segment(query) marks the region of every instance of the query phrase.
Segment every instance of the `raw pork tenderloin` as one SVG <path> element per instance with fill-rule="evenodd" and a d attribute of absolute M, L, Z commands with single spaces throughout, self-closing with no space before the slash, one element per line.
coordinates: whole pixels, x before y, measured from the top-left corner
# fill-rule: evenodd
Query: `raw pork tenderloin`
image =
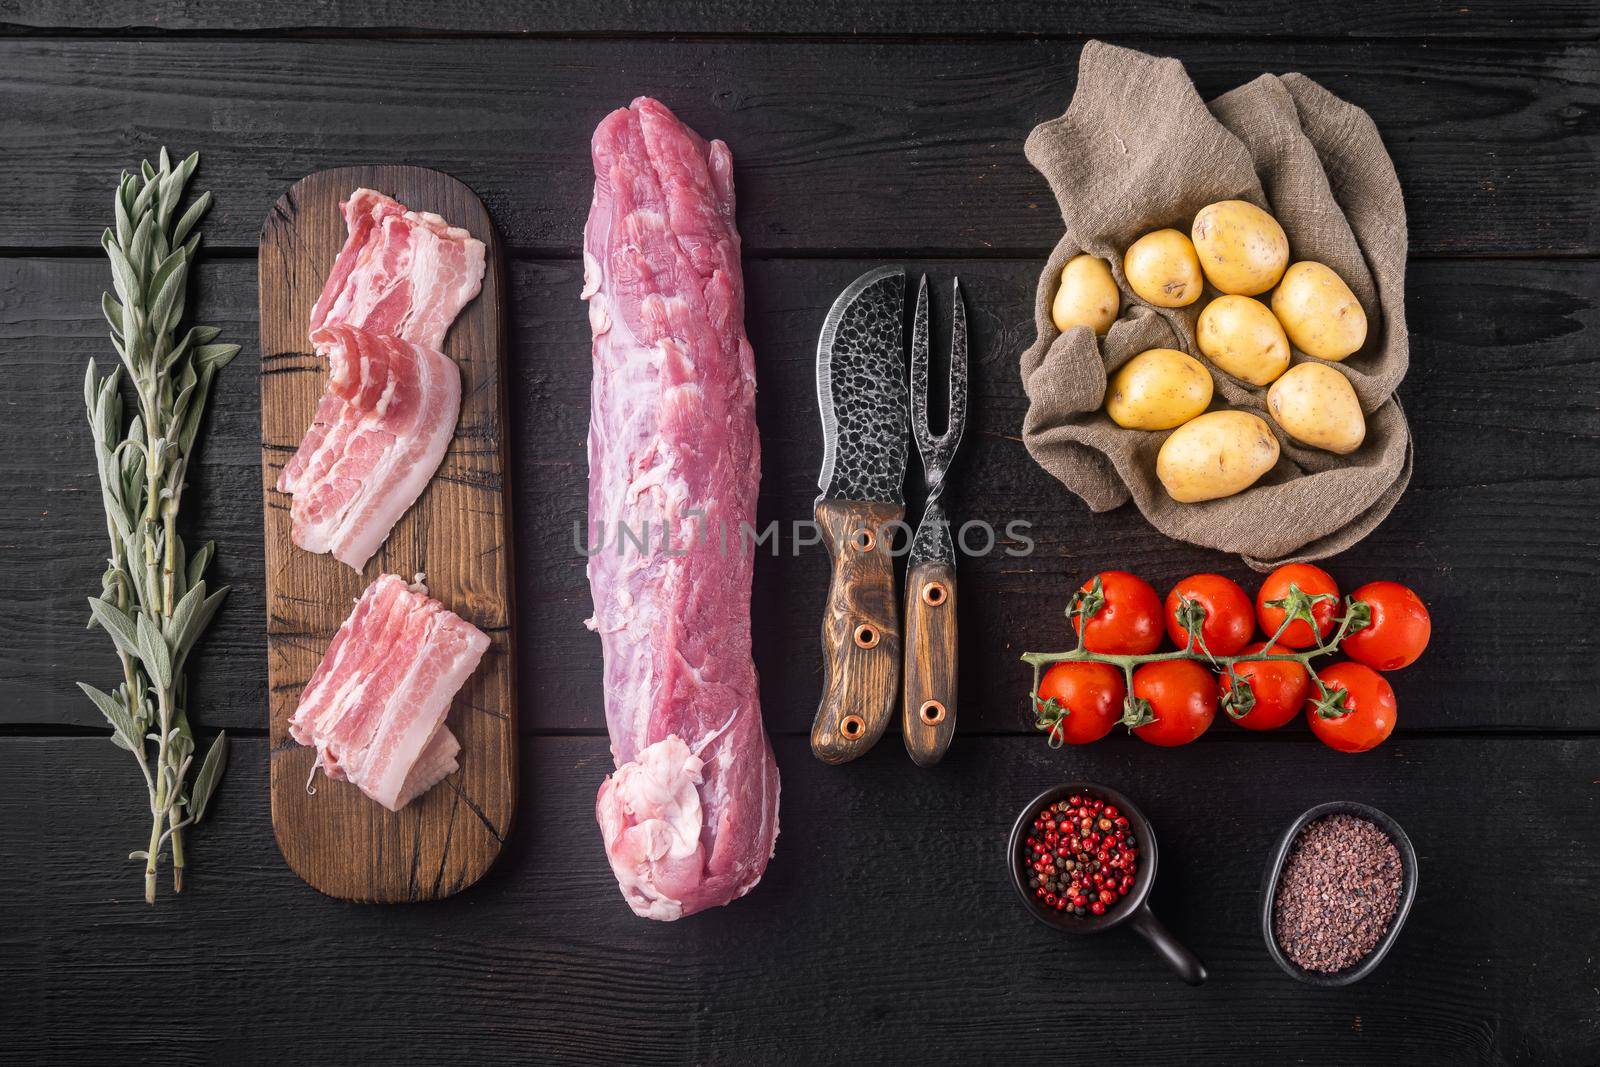
<path fill-rule="evenodd" d="M 754 525 L 759 477 L 753 354 L 743 327 L 743 288 L 729 148 L 720 141 L 706 142 L 657 101 L 641 98 L 605 117 L 593 136 L 594 195 L 585 232 L 585 289 L 593 337 L 594 373 L 588 448 L 590 536 L 606 542 L 587 564 L 595 608 L 588 625 L 600 634 L 604 653 L 604 698 L 616 771 L 600 787 L 596 809 L 610 863 L 627 902 L 640 916 L 667 921 L 730 902 L 756 886 L 774 849 L 780 778 L 760 715 L 757 677 L 751 654 L 750 601 L 754 545 L 740 536 L 742 524 Z M 650 530 L 647 550 L 618 533 L 623 524 L 636 535 Z"/>

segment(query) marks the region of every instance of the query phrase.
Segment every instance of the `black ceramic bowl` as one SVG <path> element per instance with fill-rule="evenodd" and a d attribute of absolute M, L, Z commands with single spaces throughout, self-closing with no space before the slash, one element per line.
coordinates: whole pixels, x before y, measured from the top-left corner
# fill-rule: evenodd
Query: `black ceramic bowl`
<path fill-rule="evenodd" d="M 1157 872 L 1158 847 L 1151 825 L 1134 804 L 1121 792 L 1093 783 L 1073 782 L 1047 790 L 1030 801 L 1017 818 L 1006 847 L 1007 870 L 1023 904 L 1040 923 L 1071 934 L 1094 934 L 1126 923 L 1149 942 L 1182 979 L 1193 986 L 1206 981 L 1206 967 L 1161 924 L 1146 903 Z M 1138 841 L 1139 855 L 1138 871 L 1133 889 L 1102 915 L 1071 916 L 1043 906 L 1030 890 L 1020 852 L 1033 818 L 1040 809 L 1071 794 L 1087 792 L 1113 803 L 1127 819 Z"/>
<path fill-rule="evenodd" d="M 1418 863 L 1412 843 L 1398 823 L 1385 813 L 1368 805 L 1345 801 L 1334 801 L 1314 806 L 1295 819 L 1279 838 L 1269 855 L 1263 883 L 1261 914 L 1262 931 L 1270 955 L 1282 970 L 1298 980 L 1310 985 L 1327 988 L 1347 986 L 1369 975 L 1382 961 L 1392 946 L 1407 917 L 1416 893 Z M 1330 814 L 1349 814 L 1365 819 L 1382 829 L 1394 842 L 1400 854 L 1402 867 L 1402 885 L 1395 913 L 1384 936 L 1367 956 L 1344 970 L 1326 974 L 1307 970 L 1290 960 L 1277 942 L 1273 929 L 1273 907 L 1282 870 L 1301 831 L 1312 821 Z"/>

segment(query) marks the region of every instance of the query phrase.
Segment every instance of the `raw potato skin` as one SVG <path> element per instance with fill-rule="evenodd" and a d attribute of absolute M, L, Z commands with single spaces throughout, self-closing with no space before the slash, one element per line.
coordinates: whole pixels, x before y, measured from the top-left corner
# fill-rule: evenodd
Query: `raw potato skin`
<path fill-rule="evenodd" d="M 1364 441 L 1366 426 L 1359 400 L 1349 381 L 1337 370 L 1324 364 L 1303 363 L 1286 372 L 1268 391 L 1267 407 L 1274 420 L 1291 437 L 1302 444 L 1341 455 L 1355 451 Z"/>
<path fill-rule="evenodd" d="M 1167 228 L 1144 235 L 1127 249 L 1124 260 L 1124 273 L 1135 293 L 1150 304 L 1165 308 L 1183 307 L 1192 303 L 1200 296 L 1204 282 L 1203 273 L 1193 245 L 1188 237 L 1176 229 Z"/>
<path fill-rule="evenodd" d="M 1213 383 L 1210 374 L 1200 362 L 1186 353 L 1171 349 L 1150 349 L 1132 358 L 1115 373 L 1109 382 L 1106 409 L 1113 421 L 1123 428 L 1156 431 L 1179 427 L 1204 411 L 1212 399 Z"/>
<path fill-rule="evenodd" d="M 1287 236 L 1277 220 L 1257 206 L 1241 200 L 1227 200 L 1208 205 L 1197 214 L 1191 228 L 1193 243 L 1206 277 L 1221 293 L 1249 296 L 1265 293 L 1278 283 L 1288 265 L 1289 247 Z"/>
<path fill-rule="evenodd" d="M 1229 497 L 1249 487 L 1278 462 L 1279 445 L 1266 422 L 1250 412 L 1223 410 L 1203 414 L 1175 430 L 1159 450 L 1156 465 L 1156 475 L 1172 498 L 1181 503 L 1192 503 Z"/>
<path fill-rule="evenodd" d="M 1283 374 L 1290 364 L 1290 348 L 1285 332 L 1272 312 L 1264 303 L 1247 296 L 1224 295 L 1212 301 L 1202 310 L 1197 323 L 1197 343 L 1202 353 L 1221 370 L 1255 386 L 1269 385 Z"/>
<path fill-rule="evenodd" d="M 1061 282 L 1052 306 L 1054 325 L 1063 333 L 1077 326 L 1088 326 L 1098 336 L 1105 336 L 1120 310 L 1121 295 L 1108 264 L 1100 258 L 1081 253 L 1067 262 L 1063 268 Z"/>
<path fill-rule="evenodd" d="M 1313 261 L 1299 261 L 1290 267 L 1271 299 L 1272 308 L 1294 346 L 1307 354 L 1331 361 L 1340 361 L 1360 350 L 1366 338 L 1367 324 L 1365 313 L 1346 283 L 1331 268 Z"/>

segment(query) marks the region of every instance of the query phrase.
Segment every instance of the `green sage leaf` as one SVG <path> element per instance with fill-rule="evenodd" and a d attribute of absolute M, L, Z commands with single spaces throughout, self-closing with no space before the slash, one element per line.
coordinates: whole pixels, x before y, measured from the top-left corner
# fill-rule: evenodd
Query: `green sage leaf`
<path fill-rule="evenodd" d="M 180 250 L 169 254 L 159 265 L 149 284 L 149 290 L 153 294 L 148 315 L 151 329 L 157 332 L 167 332 L 175 321 L 174 311 L 181 310 L 181 303 L 187 279 L 187 256 Z"/>
<path fill-rule="evenodd" d="M 189 559 L 186 571 L 187 583 L 192 587 L 198 584 L 202 578 L 215 552 L 215 541 L 209 541 Z"/>
<path fill-rule="evenodd" d="M 92 617 L 107 631 L 119 651 L 126 655 L 142 659 L 136 626 L 132 619 L 114 604 L 97 597 L 88 599 Z"/>
<path fill-rule="evenodd" d="M 113 280 L 119 299 L 126 309 L 139 299 L 140 289 L 137 276 L 127 256 L 120 247 L 111 240 L 110 232 L 108 230 L 102 243 L 112 264 Z M 123 333 L 124 338 L 131 336 L 125 322 Z"/>
<path fill-rule="evenodd" d="M 212 202 L 212 194 L 208 191 L 200 194 L 180 218 L 173 231 L 173 242 L 179 245 L 183 243 L 200 219 L 210 207 Z"/>
<path fill-rule="evenodd" d="M 196 349 L 196 361 L 204 368 L 209 367 L 214 370 L 219 369 L 231 362 L 241 350 L 241 346 L 237 344 L 227 343 L 223 344 L 205 344 Z"/>
<path fill-rule="evenodd" d="M 164 624 L 165 637 L 175 656 L 181 657 L 189 646 L 190 638 L 188 634 L 193 619 L 205 597 L 204 582 L 196 585 L 183 595 L 174 608 L 173 614 Z"/>
<path fill-rule="evenodd" d="M 131 751 L 139 736 L 140 731 L 133 718 L 117 698 L 85 683 L 78 683 L 79 688 L 84 692 L 101 712 L 113 729 L 113 741 L 122 747 Z"/>
<path fill-rule="evenodd" d="M 188 812 L 195 823 L 200 822 L 225 768 L 228 754 L 228 742 L 226 732 L 221 732 L 210 746 L 193 783 L 187 804 Z"/>
<path fill-rule="evenodd" d="M 138 616 L 136 625 L 139 657 L 156 687 L 162 690 L 170 690 L 172 683 L 172 661 L 170 651 L 165 640 L 148 614 L 141 612 Z"/>

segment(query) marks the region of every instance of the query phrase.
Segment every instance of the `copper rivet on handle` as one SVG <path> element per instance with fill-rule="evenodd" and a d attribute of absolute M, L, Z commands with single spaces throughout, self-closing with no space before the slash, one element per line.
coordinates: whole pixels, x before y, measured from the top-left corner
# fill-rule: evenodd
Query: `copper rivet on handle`
<path fill-rule="evenodd" d="M 863 649 L 871 649 L 878 644 L 880 637 L 878 630 L 872 625 L 863 623 L 854 630 L 854 642 Z"/>
<path fill-rule="evenodd" d="M 946 586 L 941 582 L 931 582 L 922 589 L 921 597 L 924 602 L 931 606 L 938 606 L 946 600 L 948 593 Z"/>
<path fill-rule="evenodd" d="M 922 704 L 919 710 L 919 716 L 924 723 L 930 726 L 935 726 L 942 722 L 946 715 L 946 708 L 940 701 L 930 699 Z"/>
<path fill-rule="evenodd" d="M 858 552 L 870 552 L 876 547 L 876 535 L 871 529 L 863 528 L 856 531 L 852 538 L 852 545 Z"/>
<path fill-rule="evenodd" d="M 850 741 L 861 737 L 866 729 L 864 721 L 859 715 L 848 715 L 841 722 L 840 726 L 843 736 Z"/>

